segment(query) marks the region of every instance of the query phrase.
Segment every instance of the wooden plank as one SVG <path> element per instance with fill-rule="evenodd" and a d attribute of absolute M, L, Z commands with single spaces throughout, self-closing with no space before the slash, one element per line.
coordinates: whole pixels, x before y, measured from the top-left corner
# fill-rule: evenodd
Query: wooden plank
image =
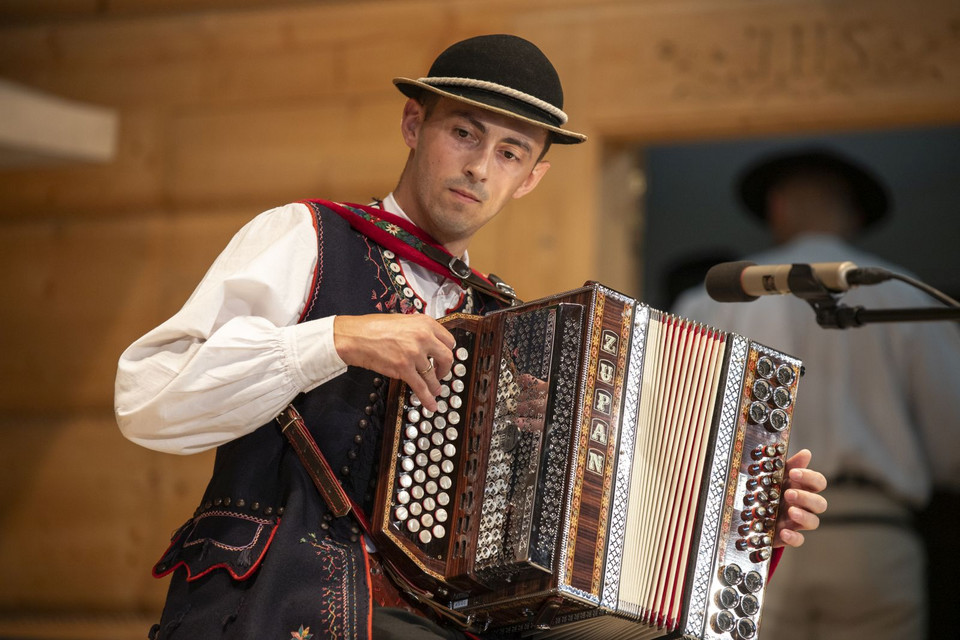
<path fill-rule="evenodd" d="M 129 212 L 135 216 L 146 210 L 157 208 L 164 200 L 163 187 L 166 171 L 164 157 L 166 119 L 157 110 L 127 110 L 121 113 L 120 132 L 115 161 L 105 164 L 88 164 L 0 171 L 0 221 L 44 220 L 60 217 L 77 220 L 78 216 L 105 217 L 118 212 Z"/>
<path fill-rule="evenodd" d="M 652 3 L 594 12 L 580 27 L 592 35 L 588 53 L 595 66 L 606 70 L 578 79 L 593 96 L 616 96 L 616 99 L 596 101 L 590 116 L 595 126 L 618 139 L 654 134 L 672 136 L 685 129 L 688 135 L 732 135 L 753 130 L 812 128 L 822 126 L 960 120 L 960 44 L 952 27 L 960 18 L 960 5 L 942 0 L 923 2 L 924 11 L 905 11 L 902 3 L 894 1 L 871 2 L 851 1 L 826 4 L 812 2 Z"/>
<path fill-rule="evenodd" d="M 173 216 L 146 216 L 141 220 L 123 220 L 84 224 L 58 223 L 6 227 L 0 237 L 4 263 L 0 278 L 9 300 L 18 302 L 0 307 L 0 322 L 6 328 L 0 335 L 0 346 L 7 354 L 5 384 L 0 386 L 0 410 L 23 413 L 37 407 L 72 409 L 111 407 L 117 358 L 132 341 L 176 312 L 186 299 L 217 254 L 237 229 L 257 212 L 220 212 Z"/>
<path fill-rule="evenodd" d="M 170 532 L 192 514 L 212 466 L 211 454 L 183 457 L 160 454 L 135 446 L 121 437 L 110 412 L 82 417 L 47 418 L 26 416 L 0 418 L 0 434 L 6 444 L 0 453 L 0 485 L 17 488 L 8 494 L 4 509 L 4 525 L 0 530 L 0 560 L 9 579 L 0 581 L 0 599 L 6 610 L 35 610 L 63 608 L 69 610 L 157 610 L 165 594 L 165 584 L 149 576 L 150 567 L 168 545 Z"/>
<path fill-rule="evenodd" d="M 220 200 L 236 202 L 274 198 L 274 205 L 307 197 L 322 197 L 366 201 L 371 197 L 384 194 L 394 186 L 407 153 L 400 137 L 399 122 L 404 98 L 396 91 L 385 99 L 314 104 L 304 103 L 230 111 L 197 111 L 177 117 L 171 124 L 171 169 L 169 193 L 178 206 L 194 206 Z"/>

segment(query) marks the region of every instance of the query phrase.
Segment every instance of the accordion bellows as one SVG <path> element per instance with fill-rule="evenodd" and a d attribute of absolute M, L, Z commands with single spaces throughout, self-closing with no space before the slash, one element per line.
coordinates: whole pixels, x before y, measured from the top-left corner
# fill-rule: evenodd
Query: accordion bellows
<path fill-rule="evenodd" d="M 583 288 L 482 316 L 455 315 L 442 320 L 457 339 L 454 370 L 444 381 L 438 411 L 427 411 L 402 382 L 391 387 L 373 526 L 375 541 L 383 557 L 435 600 L 470 616 L 476 629 L 551 638 L 655 638 L 665 636 L 748 640 L 757 636 L 801 361 L 739 336 L 661 312 L 594 282 Z"/>

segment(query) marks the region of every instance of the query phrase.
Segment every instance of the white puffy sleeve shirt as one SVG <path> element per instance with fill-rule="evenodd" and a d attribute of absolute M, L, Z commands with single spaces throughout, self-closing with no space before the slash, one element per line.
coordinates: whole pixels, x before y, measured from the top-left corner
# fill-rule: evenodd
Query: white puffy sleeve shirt
<path fill-rule="evenodd" d="M 243 227 L 220 254 L 186 303 L 175 315 L 133 343 L 120 357 L 115 388 L 115 411 L 120 430 L 130 441 L 158 451 L 186 454 L 213 448 L 246 434 L 272 419 L 299 393 L 310 390 L 347 370 L 334 345 L 333 316 L 297 323 L 311 291 L 317 260 L 317 238 L 310 209 L 296 202 L 264 212 Z M 455 284 L 413 264 L 400 261 L 407 280 L 426 303 L 426 312 L 437 318 L 454 306 L 463 291 Z M 384 207 L 393 214 L 404 215 L 391 195 L 384 200 Z"/>

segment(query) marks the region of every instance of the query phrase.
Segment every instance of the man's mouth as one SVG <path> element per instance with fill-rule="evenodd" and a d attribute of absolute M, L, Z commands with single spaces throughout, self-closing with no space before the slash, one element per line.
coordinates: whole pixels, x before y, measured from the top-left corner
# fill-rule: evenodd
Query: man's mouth
<path fill-rule="evenodd" d="M 479 203 L 483 201 L 480 198 L 471 192 L 460 189 L 452 188 L 450 190 L 461 198 L 468 200 Z"/>

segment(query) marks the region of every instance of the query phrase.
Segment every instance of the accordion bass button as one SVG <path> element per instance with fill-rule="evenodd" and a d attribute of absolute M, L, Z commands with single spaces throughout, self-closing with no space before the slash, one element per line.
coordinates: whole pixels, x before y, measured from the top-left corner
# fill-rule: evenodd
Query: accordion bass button
<path fill-rule="evenodd" d="M 758 359 L 756 366 L 756 373 L 762 378 L 769 379 L 775 374 L 776 368 L 772 360 L 768 356 L 763 356 Z"/>
<path fill-rule="evenodd" d="M 760 606 L 758 598 L 753 595 L 749 594 L 742 597 L 740 604 L 740 612 L 746 616 L 754 616 L 760 611 Z"/>
<path fill-rule="evenodd" d="M 743 572 L 740 566 L 734 563 L 724 566 L 721 572 L 721 577 L 724 583 L 729 586 L 736 586 L 743 580 Z"/>
<path fill-rule="evenodd" d="M 770 413 L 767 428 L 775 432 L 780 432 L 786 429 L 789 424 L 789 418 L 786 412 L 782 409 L 775 409 Z"/>
<path fill-rule="evenodd" d="M 766 404 L 762 402 L 756 401 L 749 404 L 748 413 L 749 419 L 756 424 L 763 424 L 767 422 L 770 413 Z"/>
<path fill-rule="evenodd" d="M 778 407 L 782 409 L 788 408 L 792 403 L 792 397 L 789 391 L 786 387 L 777 387 L 772 394 L 774 403 Z"/>
<path fill-rule="evenodd" d="M 756 571 L 750 571 L 744 576 L 743 587 L 750 593 L 756 593 L 763 587 L 764 581 L 762 575 Z"/>
<path fill-rule="evenodd" d="M 736 628 L 737 636 L 745 640 L 749 640 L 755 637 L 757 630 L 756 624 L 751 618 L 740 618 L 736 624 Z"/>
<path fill-rule="evenodd" d="M 776 370 L 775 375 L 777 380 L 781 385 L 788 386 L 794 382 L 795 378 L 795 374 L 793 368 L 786 364 L 781 364 Z"/>
<path fill-rule="evenodd" d="M 770 399 L 773 394 L 773 386 L 766 380 L 761 378 L 756 380 L 753 386 L 752 390 L 754 398 L 759 401 L 765 402 Z"/>
<path fill-rule="evenodd" d="M 735 624 L 736 620 L 735 616 L 730 611 L 721 611 L 714 617 L 713 624 L 714 630 L 720 633 L 728 632 L 732 630 Z"/>
<path fill-rule="evenodd" d="M 720 608 L 725 609 L 733 609 L 740 603 L 740 596 L 736 589 L 730 587 L 726 587 L 719 592 L 717 596 L 717 603 Z"/>

